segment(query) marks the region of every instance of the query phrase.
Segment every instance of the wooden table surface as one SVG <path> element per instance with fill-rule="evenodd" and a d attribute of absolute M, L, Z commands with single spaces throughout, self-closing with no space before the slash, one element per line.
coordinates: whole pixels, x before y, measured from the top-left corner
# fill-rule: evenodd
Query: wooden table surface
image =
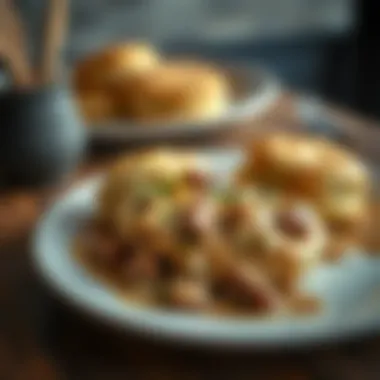
<path fill-rule="evenodd" d="M 280 350 L 269 352 L 262 352 L 259 347 L 245 351 L 235 352 L 220 348 L 214 351 L 159 343 L 114 331 L 60 303 L 39 282 L 32 270 L 28 246 L 33 227 L 41 212 L 51 202 L 53 191 L 38 192 L 13 192 L 0 194 L 0 380 L 48 380 L 53 379 L 106 380 L 133 379 L 154 380 L 229 379 L 291 380 L 314 379 L 374 380 L 380 378 L 380 337 L 368 337 L 356 342 L 328 345 L 295 351 Z M 300 123 L 294 113 L 292 100 L 285 96 L 273 110 L 259 121 L 259 125 L 269 128 L 277 123 L 284 123 L 294 126 Z M 114 156 L 108 153 L 92 153 L 75 176 L 79 177 L 104 167 Z M 337 111 L 340 120 L 354 128 L 371 128 L 371 123 L 349 113 Z M 209 141 L 210 144 L 235 140 L 243 140 L 247 133 L 242 130 L 232 136 L 224 136 L 216 141 Z"/>

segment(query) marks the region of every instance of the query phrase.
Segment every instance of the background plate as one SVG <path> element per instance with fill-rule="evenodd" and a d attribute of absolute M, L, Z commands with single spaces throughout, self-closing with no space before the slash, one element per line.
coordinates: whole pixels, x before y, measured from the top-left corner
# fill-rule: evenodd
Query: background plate
<path fill-rule="evenodd" d="M 147 126 L 130 123 L 127 121 L 114 122 L 93 126 L 89 126 L 89 135 L 92 140 L 96 142 L 105 142 L 109 143 L 118 142 L 140 142 L 180 138 L 191 138 L 201 136 L 205 134 L 216 133 L 222 130 L 232 128 L 236 123 L 241 122 L 249 118 L 253 118 L 267 111 L 275 102 L 278 98 L 281 92 L 280 82 L 272 75 L 261 69 L 253 67 L 247 67 L 236 64 L 224 64 L 222 67 L 230 79 L 237 95 L 236 99 L 225 112 L 218 118 L 205 122 L 180 124 L 167 122 L 160 124 L 154 124 Z"/>

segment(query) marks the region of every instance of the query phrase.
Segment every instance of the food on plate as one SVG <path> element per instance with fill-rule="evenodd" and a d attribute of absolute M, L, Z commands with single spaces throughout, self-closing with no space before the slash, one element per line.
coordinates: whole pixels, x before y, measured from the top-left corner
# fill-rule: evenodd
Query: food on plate
<path fill-rule="evenodd" d="M 353 227 L 352 221 L 358 222 L 365 217 L 370 184 L 368 174 L 358 158 L 329 142 L 298 136 L 278 136 L 264 136 L 264 140 L 256 141 L 258 160 L 254 160 L 256 150 L 248 151 L 246 160 L 235 169 L 240 175 L 226 183 L 211 170 L 201 156 L 171 149 L 153 149 L 127 156 L 117 161 L 107 173 L 98 194 L 95 215 L 77 239 L 76 257 L 91 271 L 98 275 L 129 300 L 168 309 L 207 313 L 274 313 L 313 309 L 310 296 L 301 291 L 299 285 L 302 277 L 327 258 L 342 257 L 353 242 L 348 233 Z M 345 222 L 345 234 L 336 234 L 331 224 L 337 220 Z M 305 161 L 303 165 L 290 148 L 293 143 Z M 306 167 L 313 173 L 306 185 L 301 177 L 309 174 Z M 334 163 L 328 164 L 334 156 Z M 286 156 L 282 163 L 281 155 Z"/>
<path fill-rule="evenodd" d="M 125 78 L 131 75 L 139 74 L 157 65 L 159 61 L 159 55 L 151 45 L 140 43 L 132 43 L 128 44 L 119 44 L 110 46 L 100 51 L 90 55 L 76 65 L 74 73 L 74 88 L 81 92 L 104 91 L 117 80 L 121 77 Z"/>
<path fill-rule="evenodd" d="M 159 194 L 171 193 L 174 189 L 178 191 L 178 196 L 185 195 L 191 189 L 190 185 L 196 188 L 196 186 L 190 181 L 199 182 L 198 186 L 202 185 L 204 169 L 204 165 L 198 160 L 196 156 L 163 150 L 154 150 L 125 157 L 116 163 L 108 172 L 104 185 L 101 190 L 99 196 L 99 217 L 107 221 L 107 223 L 113 223 L 116 228 L 124 228 L 119 223 L 123 223 L 128 213 L 124 213 L 123 206 L 127 207 L 131 204 L 143 204 L 145 197 L 149 202 L 149 198 L 154 196 L 156 191 Z M 194 169 L 197 174 L 192 174 Z M 118 212 L 121 215 L 119 220 Z"/>
<path fill-rule="evenodd" d="M 278 134 L 263 137 L 254 141 L 247 156 L 246 162 L 241 169 L 238 175 L 240 183 L 256 186 L 262 184 L 288 193 L 313 203 L 324 220 L 332 233 L 336 234 L 340 241 L 349 241 L 348 237 L 355 238 L 365 224 L 368 217 L 368 207 L 370 199 L 370 180 L 368 171 L 362 161 L 350 152 L 326 140 L 290 134 Z"/>
<path fill-rule="evenodd" d="M 229 101 L 229 87 L 225 75 L 216 68 L 199 62 L 181 61 L 173 61 L 156 67 L 143 75 L 134 78 L 133 82 L 118 81 L 116 95 L 120 116 L 129 117 L 142 122 L 163 121 L 187 121 L 208 119 L 220 115 L 227 106 Z"/>
<path fill-rule="evenodd" d="M 227 108 L 231 95 L 231 86 L 225 74 L 218 68 L 206 62 L 170 59 L 163 59 L 153 47 L 147 44 L 137 43 L 126 43 L 113 45 L 92 54 L 78 63 L 75 68 L 73 78 L 73 84 L 83 117 L 87 122 L 96 123 L 101 121 L 130 120 L 140 124 L 147 124 L 152 125 L 156 122 L 169 121 L 181 122 L 206 120 L 220 115 Z M 96 104 L 100 105 L 98 110 Z"/>

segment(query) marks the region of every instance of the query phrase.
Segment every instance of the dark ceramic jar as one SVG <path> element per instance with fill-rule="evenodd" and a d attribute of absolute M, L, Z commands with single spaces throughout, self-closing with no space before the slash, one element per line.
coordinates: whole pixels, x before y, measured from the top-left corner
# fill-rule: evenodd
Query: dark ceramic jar
<path fill-rule="evenodd" d="M 75 169 L 81 158 L 84 151 L 86 138 L 83 126 L 79 118 L 68 88 L 55 85 L 44 88 L 29 90 L 23 92 L 14 90 L 0 93 L 0 170 L 1 181 L 7 186 L 27 186 L 38 187 L 57 183 Z"/>

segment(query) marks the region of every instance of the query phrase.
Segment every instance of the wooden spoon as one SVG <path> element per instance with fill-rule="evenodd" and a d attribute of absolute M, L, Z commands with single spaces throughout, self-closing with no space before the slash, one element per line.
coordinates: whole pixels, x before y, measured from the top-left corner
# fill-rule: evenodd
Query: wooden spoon
<path fill-rule="evenodd" d="M 60 52 L 65 39 L 68 15 L 68 4 L 67 0 L 49 0 L 49 6 L 47 7 L 45 19 L 44 38 L 40 66 L 38 76 L 40 83 L 51 83 L 56 77 L 58 69 L 59 71 Z"/>
<path fill-rule="evenodd" d="M 29 87 L 33 82 L 32 71 L 29 64 L 28 53 L 24 30 L 20 16 L 10 0 L 0 0 L 0 53 L 5 60 L 12 74 L 14 83 L 18 87 Z"/>
<path fill-rule="evenodd" d="M 4 60 L 6 68 L 10 71 L 10 74 L 13 80 L 13 84 L 17 87 L 21 88 L 26 87 L 30 84 L 30 78 L 24 63 L 20 57 L 18 53 L 13 47 L 11 43 L 5 43 L 4 41 L 0 41 L 0 58 Z"/>

